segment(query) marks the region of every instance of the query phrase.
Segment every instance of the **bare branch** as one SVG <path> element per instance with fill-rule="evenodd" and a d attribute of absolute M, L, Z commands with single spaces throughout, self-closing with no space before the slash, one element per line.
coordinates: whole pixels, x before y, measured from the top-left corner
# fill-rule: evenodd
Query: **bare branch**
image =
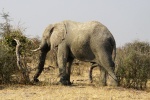
<path fill-rule="evenodd" d="M 20 56 L 19 49 L 21 44 L 19 40 L 15 39 L 13 40 L 15 40 L 17 44 L 16 47 L 16 51 L 17 61 L 17 65 L 20 71 L 21 70 L 23 69 L 21 65 L 19 64 L 21 63 L 20 60 Z"/>
<path fill-rule="evenodd" d="M 19 49 L 21 45 L 20 41 L 16 39 L 13 40 L 15 40 L 17 44 L 16 47 L 16 51 L 17 61 L 17 65 L 19 69 L 22 73 L 23 77 L 25 81 L 25 82 L 29 82 L 30 81 L 29 76 L 27 73 L 28 73 L 27 70 L 26 66 L 25 68 L 22 67 L 20 58 L 20 54 Z"/>

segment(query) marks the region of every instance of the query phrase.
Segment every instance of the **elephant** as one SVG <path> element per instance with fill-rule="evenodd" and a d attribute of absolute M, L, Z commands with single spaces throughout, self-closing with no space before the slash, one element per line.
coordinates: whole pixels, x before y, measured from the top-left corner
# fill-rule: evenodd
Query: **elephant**
<path fill-rule="evenodd" d="M 71 84 L 70 80 L 71 66 L 74 59 L 78 59 L 78 60 L 87 62 L 96 63 L 100 68 L 101 73 L 100 76 L 100 83 L 103 87 L 104 86 L 108 85 L 106 83 L 107 79 L 106 78 L 106 74 L 108 74 L 111 78 L 111 86 L 116 86 L 118 85 L 118 81 L 116 76 L 114 72 L 115 64 L 113 60 L 116 54 L 116 44 L 115 40 L 113 36 L 106 26 L 105 26 L 101 23 L 97 21 L 81 22 L 77 22 L 69 20 L 65 20 L 60 22 L 48 25 L 44 31 L 41 42 L 40 47 L 32 51 L 36 51 L 40 50 L 39 62 L 38 64 L 36 73 L 35 73 L 33 81 L 38 83 L 38 78 L 41 73 L 43 69 L 47 52 L 51 50 L 57 49 L 57 62 L 59 69 L 60 83 L 64 85 L 69 85 Z M 114 56 L 111 55 L 115 54 L 114 55 Z"/>

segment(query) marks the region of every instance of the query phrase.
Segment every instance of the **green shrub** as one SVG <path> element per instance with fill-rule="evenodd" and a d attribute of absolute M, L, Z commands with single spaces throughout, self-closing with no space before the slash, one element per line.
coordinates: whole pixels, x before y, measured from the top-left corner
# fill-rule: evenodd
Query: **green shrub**
<path fill-rule="evenodd" d="M 124 47 L 120 48 L 118 48 L 117 53 L 117 63 L 116 61 L 117 69 L 116 73 L 117 75 L 119 80 L 119 84 L 122 86 L 131 88 L 142 89 L 146 88 L 146 84 L 148 80 L 150 77 L 150 47 L 149 43 L 136 41 L 135 42 L 126 44 Z"/>

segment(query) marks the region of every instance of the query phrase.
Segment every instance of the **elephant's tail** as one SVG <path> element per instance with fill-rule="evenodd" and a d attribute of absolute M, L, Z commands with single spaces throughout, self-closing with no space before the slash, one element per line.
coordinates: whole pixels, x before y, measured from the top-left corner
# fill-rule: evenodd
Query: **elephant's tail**
<path fill-rule="evenodd" d="M 116 43 L 114 39 L 115 38 L 110 39 L 113 41 L 111 41 L 112 45 L 112 59 L 115 64 L 116 52 Z M 119 68 L 115 68 L 114 71 L 116 73 L 118 69 Z"/>
<path fill-rule="evenodd" d="M 112 59 L 115 63 L 116 53 L 116 43 L 114 38 L 113 35 L 110 39 L 110 43 L 112 47 Z"/>
<path fill-rule="evenodd" d="M 116 53 L 116 42 L 113 47 L 112 58 L 115 63 Z"/>

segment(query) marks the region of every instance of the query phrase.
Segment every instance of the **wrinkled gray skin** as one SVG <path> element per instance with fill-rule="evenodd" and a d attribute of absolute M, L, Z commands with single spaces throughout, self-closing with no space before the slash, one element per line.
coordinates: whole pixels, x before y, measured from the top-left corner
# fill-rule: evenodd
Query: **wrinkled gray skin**
<path fill-rule="evenodd" d="M 100 84 L 104 86 L 107 85 L 106 73 L 107 74 L 112 78 L 108 79 L 111 80 L 110 84 L 108 85 L 114 86 L 118 85 L 116 76 L 114 73 L 114 64 L 112 54 L 114 53 L 115 55 L 116 51 L 116 44 L 114 38 L 108 29 L 103 25 L 100 22 L 94 21 L 83 23 L 76 22 L 72 21 L 62 21 L 62 22 L 51 24 L 46 28 L 43 34 L 42 40 L 41 44 L 39 48 L 32 51 L 36 51 L 40 50 L 41 51 L 39 59 L 38 69 L 34 77 L 34 81 L 37 82 L 39 81 L 38 78 L 42 71 L 44 66 L 46 55 L 48 51 L 56 48 L 58 49 L 57 56 L 57 61 L 59 69 L 60 77 L 60 82 L 64 85 L 69 85 L 71 84 L 70 79 L 71 66 L 74 59 L 75 58 L 82 61 L 85 61 L 98 64 L 99 67 L 101 67 L 100 70 L 101 71 L 100 78 Z"/>

